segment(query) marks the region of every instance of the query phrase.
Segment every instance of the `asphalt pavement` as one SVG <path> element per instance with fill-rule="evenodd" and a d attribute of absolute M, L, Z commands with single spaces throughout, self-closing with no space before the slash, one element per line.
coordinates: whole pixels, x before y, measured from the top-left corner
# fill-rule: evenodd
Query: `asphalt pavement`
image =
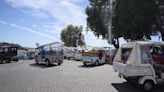
<path fill-rule="evenodd" d="M 83 66 L 82 62 L 70 60 L 64 60 L 63 64 L 59 66 L 53 65 L 50 67 L 48 67 L 42 64 L 38 65 L 32 60 L 21 60 L 18 62 L 16 62 L 4 64 L 0 64 L 0 92 L 142 92 L 141 88 L 134 84 L 128 83 L 122 78 L 118 78 L 118 73 L 114 71 L 112 66 L 107 64 L 99 66 L 95 66 L 91 65 L 87 66 Z M 161 83 L 154 87 L 153 92 L 164 92 L 164 82 L 161 82 Z"/>

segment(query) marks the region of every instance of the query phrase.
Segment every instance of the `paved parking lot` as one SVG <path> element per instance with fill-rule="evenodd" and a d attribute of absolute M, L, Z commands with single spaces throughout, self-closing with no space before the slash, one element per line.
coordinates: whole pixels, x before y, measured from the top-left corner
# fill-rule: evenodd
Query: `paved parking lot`
<path fill-rule="evenodd" d="M 113 69 L 111 65 L 104 65 L 95 67 L 93 66 L 84 67 L 81 62 L 74 61 L 70 60 L 71 61 L 65 60 L 64 62 L 61 66 L 57 66 L 47 67 L 43 65 L 36 65 L 32 60 L 30 61 L 21 61 L 13 63 L 4 64 L 0 64 L 0 92 L 141 92 L 141 89 L 132 84 L 128 83 L 123 79 L 121 79 L 116 75 L 118 75 Z M 155 87 L 154 92 L 163 92 L 164 88 L 164 83 L 162 83 Z"/>

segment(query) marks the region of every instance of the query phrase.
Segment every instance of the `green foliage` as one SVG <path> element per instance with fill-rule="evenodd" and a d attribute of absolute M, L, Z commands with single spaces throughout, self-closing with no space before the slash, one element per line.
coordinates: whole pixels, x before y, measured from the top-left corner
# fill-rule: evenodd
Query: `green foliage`
<path fill-rule="evenodd" d="M 109 20 L 111 14 L 110 13 L 110 9 L 108 5 L 108 0 L 89 0 L 90 2 L 90 7 L 89 5 L 86 9 L 86 13 L 88 17 L 87 18 L 87 25 L 89 29 L 90 27 L 90 31 L 93 31 L 96 36 L 99 37 L 101 35 L 104 39 L 108 30 L 108 26 Z"/>
<path fill-rule="evenodd" d="M 61 40 L 64 42 L 65 46 L 71 47 L 71 46 L 75 47 L 76 45 L 76 40 L 79 39 L 79 41 L 78 45 L 85 45 L 84 38 L 84 37 L 81 33 L 83 29 L 82 26 L 78 27 L 79 26 L 68 25 L 67 27 L 62 30 L 61 35 Z"/>
<path fill-rule="evenodd" d="M 155 0 L 115 0 L 114 4 L 114 8 L 113 15 L 114 13 L 113 20 L 113 24 L 114 28 L 113 29 L 113 33 L 114 37 L 124 37 L 125 39 L 136 40 L 140 40 L 144 38 L 145 39 L 150 39 L 150 35 L 152 34 L 154 30 L 153 29 L 153 25 L 154 25 L 156 20 L 156 16 L 155 15 L 157 14 L 158 8 Z"/>
<path fill-rule="evenodd" d="M 116 39 L 120 37 L 124 37 L 127 40 L 133 40 L 150 39 L 150 35 L 152 34 L 153 30 L 153 25 L 155 24 L 156 16 L 155 16 L 158 10 L 157 3 L 156 5 L 156 0 L 113 0 L 113 5 L 112 20 L 112 34 L 115 40 Z M 105 34 L 107 34 L 109 24 L 111 13 L 109 6 L 108 0 L 89 0 L 90 4 L 87 8 L 86 10 L 87 18 L 87 25 L 90 29 L 92 31 L 96 34 L 95 35 L 99 37 L 101 34 L 105 39 Z"/>

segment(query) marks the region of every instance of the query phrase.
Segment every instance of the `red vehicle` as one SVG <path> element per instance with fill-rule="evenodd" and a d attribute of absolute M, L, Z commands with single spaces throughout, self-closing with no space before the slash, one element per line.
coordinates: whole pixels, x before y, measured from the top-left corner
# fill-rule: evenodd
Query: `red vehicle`
<path fill-rule="evenodd" d="M 106 54 L 106 58 L 105 56 L 106 60 L 106 62 L 110 63 L 110 64 L 114 63 L 112 62 L 116 54 L 117 50 L 118 49 L 111 49 L 113 50 L 109 50 Z"/>

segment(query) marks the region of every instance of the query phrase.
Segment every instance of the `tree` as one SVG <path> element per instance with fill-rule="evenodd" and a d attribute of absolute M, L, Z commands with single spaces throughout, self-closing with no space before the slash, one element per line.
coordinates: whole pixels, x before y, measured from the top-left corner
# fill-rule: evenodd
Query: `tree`
<path fill-rule="evenodd" d="M 156 14 L 158 10 L 158 7 L 156 3 L 156 0 L 115 0 L 114 11 L 113 23 L 114 29 L 113 27 L 114 36 L 124 37 L 124 39 L 129 40 L 134 40 L 149 39 L 153 32 L 154 32 L 153 27 L 155 24 L 156 18 Z"/>
<path fill-rule="evenodd" d="M 163 19 L 164 13 L 164 6 L 163 8 L 164 4 L 164 1 L 162 0 L 158 0 L 158 4 L 159 10 L 157 16 L 156 27 L 156 31 L 160 33 L 161 33 L 162 41 L 164 41 L 164 26 L 163 28 L 164 24 L 164 17 Z"/>
<path fill-rule="evenodd" d="M 112 15 L 110 10 L 108 0 L 88 0 L 90 1 L 90 5 L 88 6 L 86 10 L 87 18 L 87 25 L 95 34 L 97 36 L 102 35 L 104 39 L 106 33 L 107 35 L 110 18 L 112 16 L 112 33 L 113 43 L 116 48 L 118 48 L 118 43 L 119 45 L 118 38 L 122 37 L 127 40 L 133 40 L 150 39 L 150 36 L 153 32 L 153 26 L 155 23 L 156 17 L 157 7 L 156 0 L 113 0 L 113 6 Z M 105 14 L 107 16 L 100 17 Z M 108 10 L 108 12 L 106 11 L 104 10 Z M 105 19 L 105 23 L 104 21 Z M 117 45 L 116 43 L 117 41 Z"/>
<path fill-rule="evenodd" d="M 82 46 L 85 45 L 84 38 L 84 37 L 81 33 L 83 29 L 82 26 L 78 27 L 79 26 L 68 25 L 67 27 L 62 30 L 61 35 L 61 40 L 64 42 L 65 46 L 72 47 L 70 46 L 76 47 L 78 45 Z"/>

